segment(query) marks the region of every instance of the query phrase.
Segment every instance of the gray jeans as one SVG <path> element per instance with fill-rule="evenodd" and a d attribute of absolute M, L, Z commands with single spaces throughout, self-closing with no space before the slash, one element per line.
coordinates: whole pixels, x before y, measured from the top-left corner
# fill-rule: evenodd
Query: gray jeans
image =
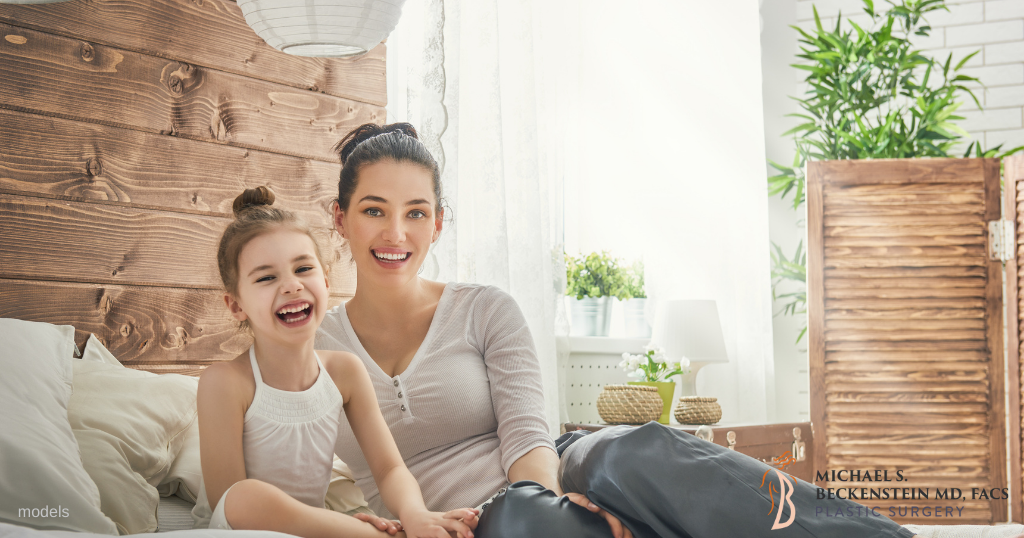
<path fill-rule="evenodd" d="M 750 457 L 654 422 L 640 427 L 610 427 L 588 436 L 576 431 L 559 438 L 560 482 L 564 491 L 582 493 L 600 507 L 616 516 L 638 538 L 703 538 L 768 536 L 772 538 L 910 538 L 914 534 L 879 514 L 848 500 L 817 500 L 817 487 L 804 481 L 789 482 L 786 500 L 781 499 L 778 488 L 769 484 L 780 481 L 773 468 Z M 605 520 L 532 482 L 518 482 L 496 498 L 483 513 L 475 535 L 481 538 L 544 538 L 548 537 L 605 538 L 612 536 Z M 822 516 L 826 509 L 833 514 L 838 510 L 863 515 L 839 518 Z M 772 530 L 777 518 L 786 526 Z"/>

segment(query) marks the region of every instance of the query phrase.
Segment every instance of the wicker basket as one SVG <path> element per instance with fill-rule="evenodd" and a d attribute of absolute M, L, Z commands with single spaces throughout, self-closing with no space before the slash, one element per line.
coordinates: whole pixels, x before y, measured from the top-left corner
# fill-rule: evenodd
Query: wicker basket
<path fill-rule="evenodd" d="M 680 424 L 703 425 L 708 425 L 717 423 L 722 418 L 722 410 L 715 397 L 705 397 L 692 396 L 688 397 L 680 397 L 675 412 L 675 417 Z"/>
<path fill-rule="evenodd" d="M 657 420 L 662 413 L 663 402 L 655 387 L 626 385 L 606 385 L 597 399 L 597 408 L 602 419 L 609 424 L 642 424 Z"/>

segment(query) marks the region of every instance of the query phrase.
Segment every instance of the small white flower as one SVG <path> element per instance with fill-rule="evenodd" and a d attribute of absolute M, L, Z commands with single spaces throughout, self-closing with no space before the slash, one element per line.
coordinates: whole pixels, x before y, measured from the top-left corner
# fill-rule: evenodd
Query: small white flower
<path fill-rule="evenodd" d="M 647 345 L 645 345 L 643 349 L 645 353 L 656 350 L 657 349 L 653 344 L 649 342 Z"/>
<path fill-rule="evenodd" d="M 637 369 L 627 374 L 627 377 L 641 378 L 644 377 L 644 373 L 641 370 Z"/>
<path fill-rule="evenodd" d="M 638 368 L 640 364 L 640 360 L 641 360 L 639 356 L 631 356 L 629 363 L 629 368 L 630 370 L 634 370 Z"/>
<path fill-rule="evenodd" d="M 662 364 L 666 362 L 666 358 L 664 354 L 659 351 L 660 352 L 655 352 L 653 356 L 651 358 L 653 362 L 658 364 Z"/>

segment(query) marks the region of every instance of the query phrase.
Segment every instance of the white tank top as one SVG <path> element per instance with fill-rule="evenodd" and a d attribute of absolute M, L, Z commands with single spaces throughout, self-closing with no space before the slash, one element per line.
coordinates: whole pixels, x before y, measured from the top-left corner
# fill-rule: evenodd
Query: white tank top
<path fill-rule="evenodd" d="M 340 415 L 343 411 L 343 397 L 318 357 L 319 375 L 310 389 L 299 392 L 279 390 L 264 384 L 255 356 L 254 347 L 250 347 L 250 358 L 256 386 L 253 400 L 244 417 L 243 436 L 243 448 L 246 476 L 273 484 L 297 500 L 311 506 L 323 508 L 331 476 L 335 444 L 337 440 Z"/>

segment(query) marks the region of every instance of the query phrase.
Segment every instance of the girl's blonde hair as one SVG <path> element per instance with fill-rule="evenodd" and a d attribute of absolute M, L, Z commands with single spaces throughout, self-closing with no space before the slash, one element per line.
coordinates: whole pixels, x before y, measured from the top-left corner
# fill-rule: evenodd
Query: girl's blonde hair
<path fill-rule="evenodd" d="M 248 189 L 235 198 L 232 207 L 235 218 L 227 227 L 221 237 L 217 252 L 219 272 L 226 292 L 236 296 L 238 289 L 238 258 L 244 246 L 253 239 L 266 233 L 282 229 L 293 230 L 306 234 L 313 243 L 315 253 L 326 275 L 329 269 L 322 252 L 322 248 L 314 229 L 305 219 L 291 211 L 272 207 L 276 197 L 266 185 Z M 244 321 L 240 323 L 243 329 L 248 329 L 248 322 Z"/>

